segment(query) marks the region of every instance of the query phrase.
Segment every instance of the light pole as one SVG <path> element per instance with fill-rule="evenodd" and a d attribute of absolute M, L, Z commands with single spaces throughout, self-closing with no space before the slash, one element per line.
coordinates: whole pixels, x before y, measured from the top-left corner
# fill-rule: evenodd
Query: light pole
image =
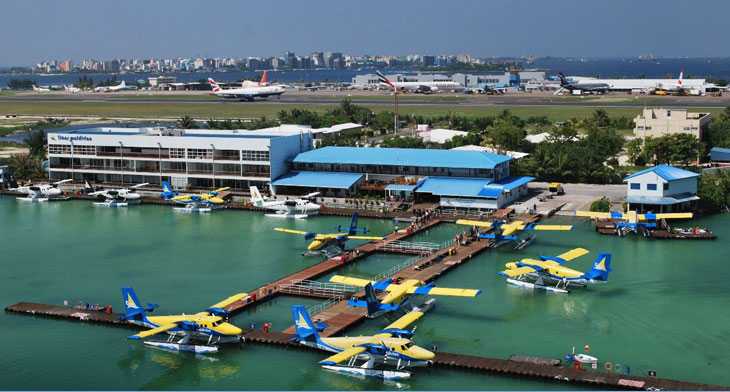
<path fill-rule="evenodd" d="M 73 140 L 70 140 L 71 146 L 71 178 L 73 181 L 74 177 L 74 147 Z"/>
<path fill-rule="evenodd" d="M 122 141 L 119 141 L 120 149 L 120 161 L 121 179 L 121 183 L 123 187 L 124 181 L 124 162 L 123 149 L 123 145 Z"/>
<path fill-rule="evenodd" d="M 161 163 L 162 165 L 161 156 L 161 149 L 162 147 L 160 142 L 157 142 L 158 148 L 158 168 L 159 172 L 160 186 L 162 183 L 162 172 Z"/>
<path fill-rule="evenodd" d="M 213 188 L 216 188 L 215 179 L 215 148 L 214 144 L 210 144 L 210 145 L 212 149 L 212 172 Z"/>

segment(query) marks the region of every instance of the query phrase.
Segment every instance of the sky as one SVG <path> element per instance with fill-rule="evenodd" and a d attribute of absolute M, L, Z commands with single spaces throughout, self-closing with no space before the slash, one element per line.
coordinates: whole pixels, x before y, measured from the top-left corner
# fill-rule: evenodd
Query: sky
<path fill-rule="evenodd" d="M 187 57 L 191 56 L 236 57 L 281 55 L 287 50 L 306 55 L 316 50 L 360 54 L 453 54 L 468 53 L 478 57 L 505 56 L 626 57 L 648 54 L 665 57 L 730 57 L 727 26 L 730 21 L 730 1 L 722 0 L 412 0 L 278 0 L 272 1 L 170 0 L 4 0 L 0 6 L 3 15 L 0 32 L 0 65 L 28 65 L 48 59 L 159 57 Z"/>

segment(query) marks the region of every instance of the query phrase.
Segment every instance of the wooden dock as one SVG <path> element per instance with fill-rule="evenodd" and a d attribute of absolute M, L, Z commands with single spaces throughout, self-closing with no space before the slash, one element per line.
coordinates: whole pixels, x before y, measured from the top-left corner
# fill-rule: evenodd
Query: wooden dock
<path fill-rule="evenodd" d="M 442 352 L 437 352 L 433 366 L 444 368 L 455 368 L 463 370 L 482 372 L 499 375 L 547 380 L 571 384 L 581 384 L 599 389 L 653 390 L 730 390 L 728 387 L 688 382 L 652 377 L 633 376 L 601 371 L 584 370 L 540 364 L 513 361 L 506 359 L 502 359 Z M 278 332 L 264 332 L 256 329 L 245 334 L 246 341 L 250 343 L 293 347 L 311 350 L 311 348 L 299 344 L 292 340 L 295 335 Z"/>

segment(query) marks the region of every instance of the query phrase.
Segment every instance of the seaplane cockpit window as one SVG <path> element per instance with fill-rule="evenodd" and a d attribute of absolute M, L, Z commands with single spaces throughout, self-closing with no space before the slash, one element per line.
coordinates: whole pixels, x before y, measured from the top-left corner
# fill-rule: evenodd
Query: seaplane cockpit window
<path fill-rule="evenodd" d="M 412 342 L 410 342 L 403 345 L 404 349 L 406 349 L 410 348 L 414 346 L 414 343 Z"/>

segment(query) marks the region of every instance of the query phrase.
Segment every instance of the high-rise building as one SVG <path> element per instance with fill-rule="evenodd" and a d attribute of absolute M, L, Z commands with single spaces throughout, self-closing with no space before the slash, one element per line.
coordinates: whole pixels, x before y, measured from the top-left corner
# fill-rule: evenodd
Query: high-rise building
<path fill-rule="evenodd" d="M 313 66 L 316 67 L 326 67 L 324 56 L 323 52 L 312 52 L 311 57 Z"/>

